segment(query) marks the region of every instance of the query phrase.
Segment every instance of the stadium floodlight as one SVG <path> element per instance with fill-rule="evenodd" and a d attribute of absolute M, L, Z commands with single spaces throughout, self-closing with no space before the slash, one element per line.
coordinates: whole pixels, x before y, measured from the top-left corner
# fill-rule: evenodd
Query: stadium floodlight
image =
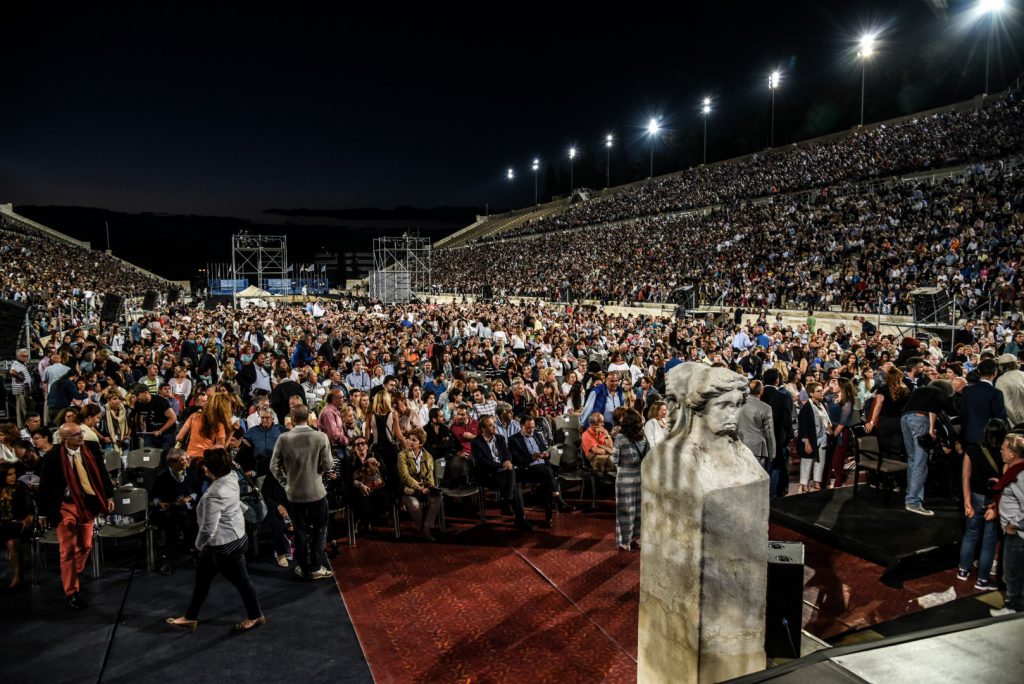
<path fill-rule="evenodd" d="M 779 87 L 781 75 L 779 71 L 775 69 L 768 77 L 768 85 L 770 92 L 770 99 L 771 103 L 770 110 L 770 132 L 769 147 L 774 147 L 774 119 L 775 97 L 775 90 Z"/>
<path fill-rule="evenodd" d="M 532 165 L 532 169 L 534 173 L 535 181 L 535 206 L 539 205 L 538 200 L 538 184 L 537 179 L 538 175 L 538 171 L 540 167 L 540 162 L 538 158 L 534 158 Z"/>
<path fill-rule="evenodd" d="M 610 187 L 610 150 L 613 144 L 614 136 L 611 133 L 607 134 L 605 139 L 606 153 L 606 188 Z"/>
<path fill-rule="evenodd" d="M 508 208 L 510 214 L 513 207 L 511 207 L 512 201 L 512 181 L 514 181 L 515 175 L 513 167 L 508 167 L 506 177 L 509 182 L 508 187 Z"/>
<path fill-rule="evenodd" d="M 576 157 L 577 153 L 575 146 L 569 148 L 568 154 L 570 161 L 570 198 L 574 190 L 574 158 Z"/>
<path fill-rule="evenodd" d="M 989 24 L 986 49 L 984 89 L 983 94 L 987 95 L 989 91 L 990 79 L 990 64 L 994 35 L 996 16 L 1005 9 L 1006 5 L 1005 0 L 979 0 L 976 7 L 976 14 L 979 16 L 987 15 Z"/>
<path fill-rule="evenodd" d="M 866 61 L 874 55 L 876 46 L 876 35 L 872 33 L 868 33 L 861 36 L 859 43 L 859 49 L 857 55 L 860 59 L 862 73 L 860 119 L 860 126 L 864 126 L 865 93 L 866 71 Z"/>
<path fill-rule="evenodd" d="M 511 181 L 512 180 L 514 180 L 514 170 L 510 167 L 507 171 L 507 179 Z"/>
<path fill-rule="evenodd" d="M 712 101 L 710 97 L 704 97 L 702 101 L 702 112 L 704 116 L 703 137 L 703 158 L 702 163 L 706 165 L 707 157 L 707 124 L 708 116 L 711 111 L 711 105 Z"/>
<path fill-rule="evenodd" d="M 653 154 L 654 140 L 658 133 L 660 128 L 658 120 L 655 118 L 650 118 L 647 129 L 650 145 L 650 166 L 649 177 L 653 178 Z"/>

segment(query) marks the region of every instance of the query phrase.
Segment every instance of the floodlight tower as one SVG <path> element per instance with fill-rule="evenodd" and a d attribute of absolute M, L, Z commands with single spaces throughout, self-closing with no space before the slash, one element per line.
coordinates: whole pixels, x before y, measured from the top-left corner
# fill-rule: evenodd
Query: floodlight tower
<path fill-rule="evenodd" d="M 977 8 L 978 15 L 987 14 L 988 18 L 988 31 L 986 51 L 985 70 L 985 81 L 983 94 L 987 95 L 989 91 L 990 79 L 990 62 L 993 43 L 996 15 L 1005 9 L 1005 0 L 979 0 Z"/>
<path fill-rule="evenodd" d="M 650 144 L 650 166 L 649 177 L 653 178 L 653 154 L 654 142 L 660 128 L 657 118 L 650 118 L 647 128 Z"/>
<path fill-rule="evenodd" d="M 507 171 L 506 177 L 508 181 L 509 208 L 509 212 L 511 212 L 512 196 L 512 187 L 515 176 L 514 169 L 510 167 Z"/>
<path fill-rule="evenodd" d="M 606 188 L 610 187 L 610 150 L 613 144 L 613 135 L 609 133 L 605 138 L 606 154 Z"/>
<path fill-rule="evenodd" d="M 702 101 L 702 111 L 704 119 L 703 134 L 703 159 L 702 163 L 706 165 L 707 157 L 707 124 L 708 116 L 711 111 L 711 97 L 705 97 Z"/>
<path fill-rule="evenodd" d="M 768 78 L 768 86 L 770 90 L 770 97 L 771 101 L 770 112 L 770 147 L 774 147 L 774 116 L 775 92 L 778 87 L 780 80 L 780 72 L 776 70 L 771 73 Z"/>
<path fill-rule="evenodd" d="M 537 176 L 540 165 L 539 159 L 535 158 L 532 163 L 532 169 L 534 173 L 535 181 L 535 206 L 539 205 L 538 204 L 538 185 Z"/>
<path fill-rule="evenodd" d="M 570 199 L 572 195 L 574 190 L 574 159 L 577 153 L 575 146 L 569 148 L 568 154 L 570 161 Z"/>
<path fill-rule="evenodd" d="M 861 61 L 862 80 L 861 89 L 860 126 L 864 125 L 865 98 L 866 66 L 867 60 L 874 54 L 876 38 L 874 34 L 866 34 L 861 37 L 859 42 L 860 48 L 857 54 Z"/>

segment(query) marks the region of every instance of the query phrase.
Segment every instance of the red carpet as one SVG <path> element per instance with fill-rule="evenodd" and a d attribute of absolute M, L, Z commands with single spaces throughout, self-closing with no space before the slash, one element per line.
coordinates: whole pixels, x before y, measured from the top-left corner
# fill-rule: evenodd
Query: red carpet
<path fill-rule="evenodd" d="M 491 527 L 477 527 L 455 520 L 445 541 L 433 544 L 406 538 L 360 538 L 357 548 L 344 547 L 334 566 L 353 623 L 377 682 L 635 682 L 640 553 L 617 552 L 614 543 L 612 502 L 603 502 L 600 511 L 558 515 L 555 529 L 520 534 L 490 510 Z M 879 581 L 883 568 L 806 539 L 805 629 L 826 640 L 849 630 L 883 622 L 920 609 L 916 597 L 957 584 L 958 596 L 974 595 L 973 584 L 954 581 L 954 570 L 907 582 L 902 590 L 890 588 Z M 769 537 L 782 540 L 800 539 L 794 532 L 772 526 Z"/>

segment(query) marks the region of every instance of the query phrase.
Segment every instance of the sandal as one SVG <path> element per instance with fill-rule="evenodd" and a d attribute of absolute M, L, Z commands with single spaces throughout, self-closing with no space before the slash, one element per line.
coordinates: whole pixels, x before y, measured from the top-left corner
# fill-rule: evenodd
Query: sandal
<path fill-rule="evenodd" d="M 195 631 L 198 625 L 198 620 L 187 620 L 184 618 L 169 617 L 165 619 L 165 623 L 176 628 L 186 629 L 190 631 Z M 176 620 L 184 620 L 183 622 L 179 622 Z"/>
<path fill-rule="evenodd" d="M 242 622 L 235 624 L 232 628 L 231 632 L 242 632 L 249 631 L 257 627 L 266 623 L 266 616 L 261 616 L 256 619 L 248 626 L 245 626 Z"/>

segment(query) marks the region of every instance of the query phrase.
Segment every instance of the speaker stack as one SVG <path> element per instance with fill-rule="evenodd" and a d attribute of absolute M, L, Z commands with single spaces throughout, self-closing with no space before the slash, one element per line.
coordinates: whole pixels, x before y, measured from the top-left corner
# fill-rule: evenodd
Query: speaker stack
<path fill-rule="evenodd" d="M 482 289 L 482 298 L 486 303 L 490 303 L 493 299 L 493 286 L 489 284 L 485 284 Z"/>
<path fill-rule="evenodd" d="M 0 300 L 0 359 L 14 359 L 15 350 L 24 343 L 24 327 L 28 306 L 24 304 L 10 300 Z"/>
<path fill-rule="evenodd" d="M 100 312 L 100 320 L 103 322 L 117 322 L 120 308 L 123 301 L 123 297 L 112 294 L 107 294 L 104 298 L 103 305 Z"/>
<path fill-rule="evenodd" d="M 949 324 L 951 317 L 951 302 L 948 291 L 938 287 L 916 288 L 910 293 L 913 301 L 915 321 L 920 323 Z"/>
<path fill-rule="evenodd" d="M 167 298 L 168 304 L 173 304 L 178 302 L 180 295 L 180 291 L 177 287 L 168 292 Z"/>
<path fill-rule="evenodd" d="M 797 542 L 781 542 L 769 541 L 767 552 L 768 565 L 765 646 L 766 655 L 770 658 L 800 658 L 800 652 L 803 606 L 804 562 L 804 544 Z"/>
<path fill-rule="evenodd" d="M 150 290 L 145 292 L 142 307 L 144 310 L 149 311 L 155 310 L 157 306 L 158 294 L 154 291 Z"/>

